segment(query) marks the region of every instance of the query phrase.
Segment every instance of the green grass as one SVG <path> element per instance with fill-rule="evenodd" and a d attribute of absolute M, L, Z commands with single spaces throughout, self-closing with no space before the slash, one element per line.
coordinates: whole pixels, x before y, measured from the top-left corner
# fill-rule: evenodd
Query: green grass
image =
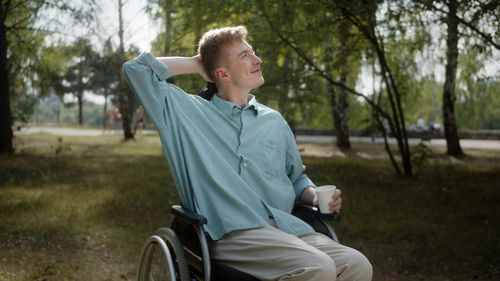
<path fill-rule="evenodd" d="M 123 142 L 120 135 L 110 135 L 98 137 L 64 137 L 60 143 L 55 136 L 38 134 L 18 136 L 15 140 L 17 154 L 13 156 L 0 156 L 0 280 L 134 280 L 136 265 L 143 241 L 158 228 L 169 224 L 169 206 L 179 201 L 157 137 L 139 135 L 135 141 Z M 449 161 L 442 157 L 430 165 L 420 168 L 414 178 L 396 177 L 388 160 L 378 158 L 365 159 L 355 152 L 382 154 L 381 148 L 368 145 L 354 145 L 354 151 L 345 157 L 320 158 L 316 157 L 303 157 L 309 176 L 318 184 L 335 183 L 343 192 L 342 221 L 334 225 L 343 243 L 354 247 L 366 254 L 374 266 L 375 280 L 499 280 L 500 220 L 500 156 L 470 151 L 467 159 L 461 162 Z M 57 146 L 71 148 L 56 154 Z M 310 145 L 303 145 L 305 152 L 315 148 Z"/>

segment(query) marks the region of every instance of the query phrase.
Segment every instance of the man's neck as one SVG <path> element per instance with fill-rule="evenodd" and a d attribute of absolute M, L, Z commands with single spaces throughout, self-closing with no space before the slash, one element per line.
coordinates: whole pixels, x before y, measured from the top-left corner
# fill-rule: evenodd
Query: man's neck
<path fill-rule="evenodd" d="M 223 87 L 218 88 L 218 94 L 217 92 L 218 97 L 227 101 L 229 101 L 238 105 L 242 108 L 246 107 L 248 103 L 249 90 L 235 89 L 227 89 Z"/>

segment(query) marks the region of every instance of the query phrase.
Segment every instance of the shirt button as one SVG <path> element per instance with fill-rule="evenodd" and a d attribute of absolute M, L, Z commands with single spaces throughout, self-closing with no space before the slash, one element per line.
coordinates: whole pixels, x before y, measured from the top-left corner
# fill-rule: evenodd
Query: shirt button
<path fill-rule="evenodd" d="M 243 149 L 241 148 L 238 149 L 240 150 L 238 151 L 243 152 Z"/>
<path fill-rule="evenodd" d="M 247 163 L 245 161 L 243 164 L 244 167 L 247 167 Z"/>

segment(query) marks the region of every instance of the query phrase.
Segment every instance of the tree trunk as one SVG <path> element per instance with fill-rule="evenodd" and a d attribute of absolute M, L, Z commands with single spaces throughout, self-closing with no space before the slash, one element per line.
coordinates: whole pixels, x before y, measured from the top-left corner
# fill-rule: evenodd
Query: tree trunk
<path fill-rule="evenodd" d="M 344 110 L 348 110 L 347 95 L 346 91 L 341 88 L 339 93 L 338 102 L 337 101 L 337 96 L 334 89 L 334 85 L 328 81 L 327 84 L 327 90 L 330 101 L 331 110 L 333 119 L 336 138 L 336 143 L 339 148 L 347 150 L 351 148 L 349 138 L 348 117 L 348 113 Z M 347 59 L 346 57 L 341 67 L 342 71 L 341 76 L 341 83 L 345 85 L 346 84 L 347 70 Z M 330 65 L 329 67 L 330 56 L 327 54 L 325 63 L 327 72 L 331 80 L 334 80 L 331 76 Z M 328 53 L 329 42 L 326 42 L 325 45 Z M 344 41 L 340 44 L 344 45 L 347 41 Z"/>
<path fill-rule="evenodd" d="M 83 91 L 82 93 L 80 89 L 80 91 L 77 95 L 78 105 L 78 123 L 81 127 L 83 124 Z"/>
<path fill-rule="evenodd" d="M 134 137 L 131 126 L 130 118 L 129 116 L 128 103 L 126 93 L 126 88 L 125 90 L 126 85 L 123 82 L 123 77 L 120 77 L 119 94 L 119 110 L 121 114 L 122 127 L 124 132 L 124 137 L 126 140 L 131 139 Z"/>
<path fill-rule="evenodd" d="M 82 81 L 83 77 L 83 60 L 81 60 L 79 64 L 78 79 L 77 91 L 78 109 L 78 123 L 81 127 L 83 124 L 83 96 L 84 86 Z M 84 51 L 82 51 L 82 59 L 84 56 Z"/>
<path fill-rule="evenodd" d="M 165 11 L 165 33 L 166 35 L 164 49 L 164 56 L 166 56 L 170 55 L 170 43 L 172 39 L 171 28 L 171 17 L 170 8 L 171 8 L 168 2 L 167 2 L 164 9 Z"/>
<path fill-rule="evenodd" d="M 339 91 L 338 101 L 337 105 L 334 110 L 334 115 L 337 118 L 334 118 L 337 135 L 337 146 L 342 149 L 350 149 L 351 147 L 349 137 L 349 127 L 348 123 L 349 119 L 349 106 L 347 98 L 347 92 L 344 88 L 340 88 Z M 341 70 L 340 81 L 343 85 L 347 85 L 347 78 L 349 66 L 348 55 L 347 53 L 343 55 Z M 349 23 L 344 23 L 342 29 L 340 38 L 341 44 L 341 49 L 343 52 L 347 50 L 347 45 L 349 37 Z"/>
<path fill-rule="evenodd" d="M 337 137 L 337 146 L 342 149 L 350 149 L 351 147 L 349 137 L 349 127 L 348 123 L 349 115 L 349 106 L 347 100 L 347 92 L 341 88 L 339 92 L 338 103 L 334 110 L 334 114 L 335 118 L 334 119 Z"/>
<path fill-rule="evenodd" d="M 459 141 L 454 110 L 456 78 L 458 51 L 458 20 L 456 15 L 457 11 L 457 0 L 449 0 L 448 5 L 449 11 L 447 21 L 447 54 L 446 52 L 447 62 L 445 72 L 445 80 L 443 96 L 443 115 L 444 131 L 447 144 L 447 154 L 451 156 L 460 157 L 464 157 Z"/>
<path fill-rule="evenodd" d="M 108 96 L 107 89 L 105 89 L 104 96 L 105 99 L 103 111 L 103 124 L 102 122 L 103 128 L 107 129 L 106 128 L 106 118 L 107 104 Z"/>
<path fill-rule="evenodd" d="M 334 124 L 334 128 L 337 141 L 337 145 L 339 145 L 338 141 L 341 134 L 340 129 L 342 128 L 341 127 L 337 125 L 340 123 L 338 119 L 338 115 L 336 111 L 337 105 L 337 96 L 335 92 L 334 85 L 329 82 L 327 82 L 327 91 L 330 102 L 331 113 L 333 118 Z"/>
<path fill-rule="evenodd" d="M 334 88 L 332 84 L 328 82 L 327 85 L 327 90 L 330 100 L 331 107 L 335 130 L 337 146 L 341 149 L 350 149 L 348 126 L 347 122 L 345 118 L 345 113 L 343 110 L 343 105 L 341 100 L 339 96 L 339 103 L 337 103 L 337 97 Z M 346 97 L 344 97 L 345 102 Z"/>
<path fill-rule="evenodd" d="M 124 136 L 125 140 L 131 139 L 134 137 L 130 123 L 129 113 L 126 92 L 126 87 L 125 83 L 121 69 L 120 68 L 119 75 L 118 97 L 119 103 L 119 108 L 122 118 L 122 127 L 124 132 Z M 118 0 L 119 16 L 119 41 L 120 39 L 119 54 L 120 60 L 123 64 L 125 61 L 125 54 L 123 42 L 123 26 L 122 11 L 123 5 L 122 0 Z"/>
<path fill-rule="evenodd" d="M 0 20 L 0 154 L 13 154 L 13 145 L 12 140 L 13 136 L 12 127 L 12 116 L 10 104 L 8 72 L 7 57 L 7 49 L 8 45 L 6 35 L 5 19 Z M 2 0 L 0 3 L 0 15 L 4 16 L 5 13 Z"/>

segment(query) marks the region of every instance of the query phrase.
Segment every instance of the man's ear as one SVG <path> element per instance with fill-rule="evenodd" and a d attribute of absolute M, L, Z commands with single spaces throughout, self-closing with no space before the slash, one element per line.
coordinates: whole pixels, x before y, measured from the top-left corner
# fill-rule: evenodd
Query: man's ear
<path fill-rule="evenodd" d="M 215 71 L 215 77 L 223 82 L 229 82 L 231 80 L 230 76 L 227 71 L 223 68 L 217 68 Z"/>

